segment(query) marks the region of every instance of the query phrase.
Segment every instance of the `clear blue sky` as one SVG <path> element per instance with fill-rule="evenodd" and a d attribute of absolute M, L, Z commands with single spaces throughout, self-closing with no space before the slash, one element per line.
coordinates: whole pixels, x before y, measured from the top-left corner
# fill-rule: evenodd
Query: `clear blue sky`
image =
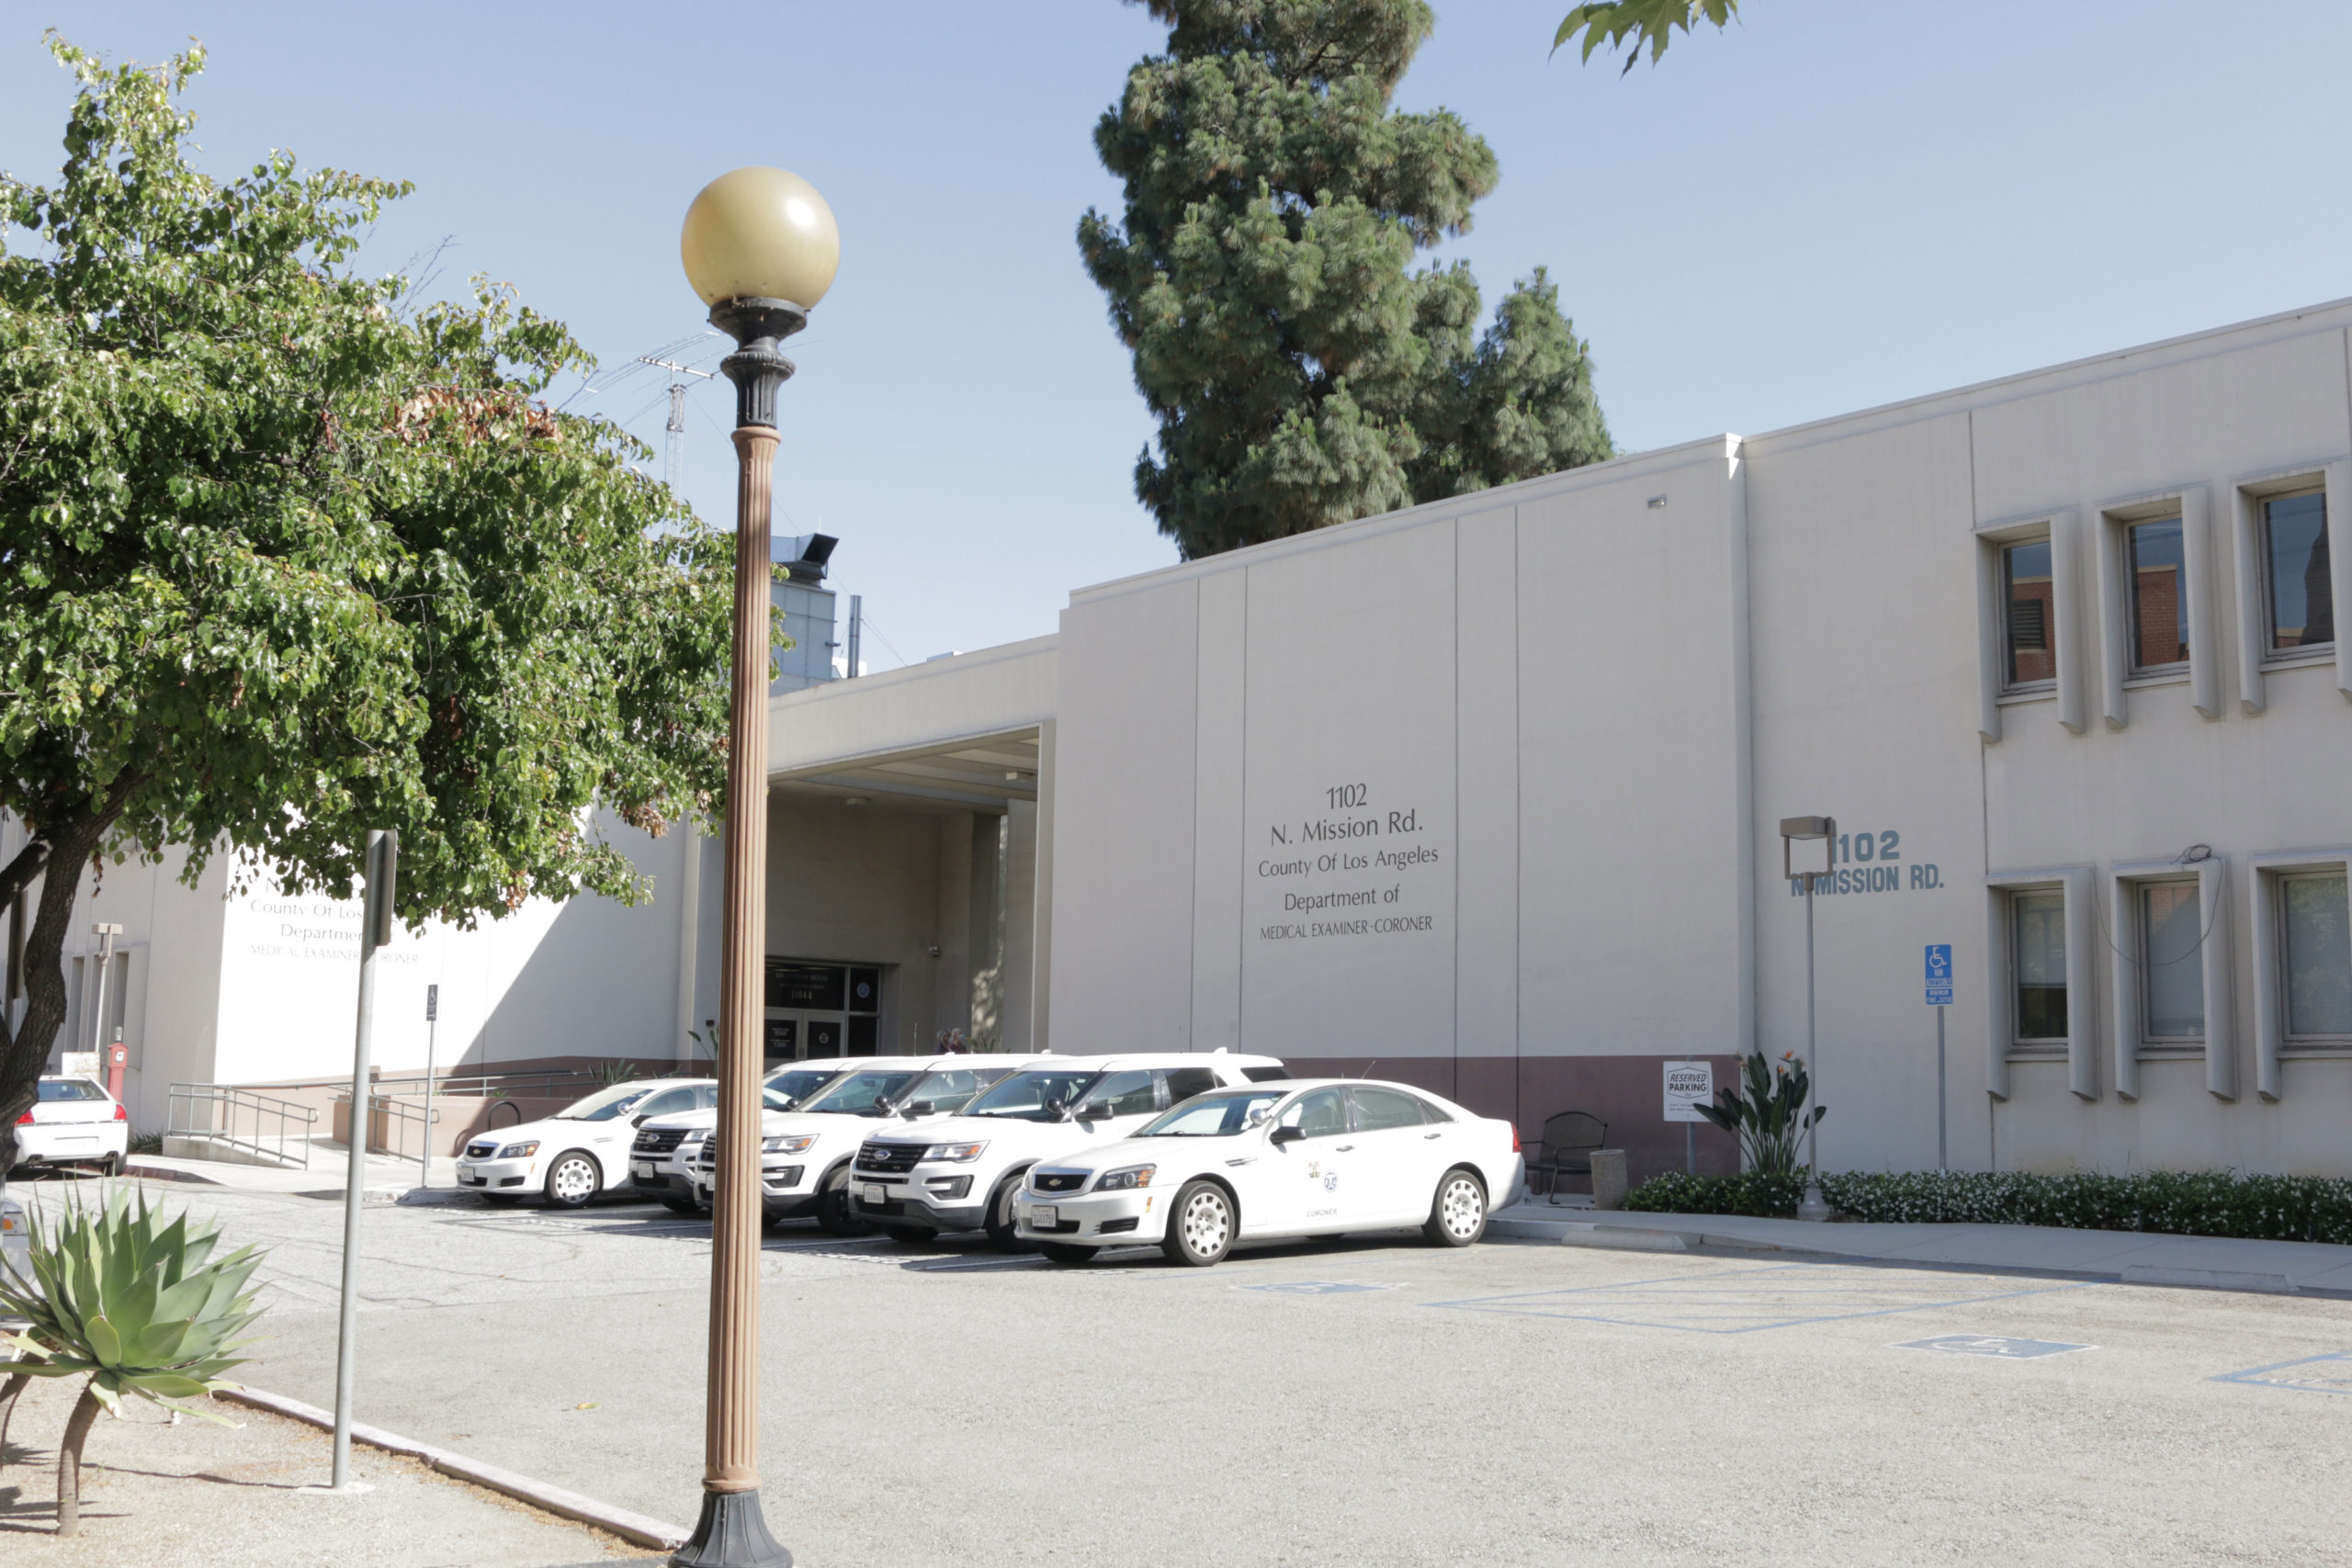
<path fill-rule="evenodd" d="M 841 278 L 794 352 L 802 370 L 784 393 L 779 526 L 837 533 L 836 586 L 866 594 L 875 666 L 1049 632 L 1069 589 L 1174 559 L 1132 497 L 1130 469 L 1151 428 L 1072 241 L 1079 215 L 1118 197 L 1091 151 L 1091 125 L 1162 30 L 1114 0 L 747 5 L 298 5 L 261 0 L 12 0 L 0 13 L 0 167 L 37 179 L 54 168 L 70 85 L 39 43 L 44 24 L 110 54 L 156 60 L 196 34 L 212 56 L 189 98 L 212 169 L 233 174 L 276 145 L 305 161 L 416 182 L 370 242 L 366 265 L 387 271 L 447 239 L 446 282 L 482 270 L 569 322 L 608 367 L 699 330 L 702 311 L 677 270 L 677 223 L 704 181 L 746 162 L 790 166 L 826 192 L 845 236 Z M 2336 0 L 2246 0 L 2223 9 L 2164 0 L 1747 0 L 1744 25 L 1679 46 L 1656 71 L 1544 59 L 1564 0 L 1439 0 L 1439 29 L 1400 90 L 1404 107 L 1451 106 L 1496 147 L 1503 180 L 1461 243 L 1491 301 L 1515 277 L 1547 264 L 1595 357 L 1603 405 L 1621 446 L 1650 448 L 1726 430 L 1751 433 L 2352 293 L 2352 217 L 2341 72 L 2352 53 L 2352 8 Z M 726 396 L 699 392 L 687 445 L 687 491 L 707 517 L 732 516 Z M 611 407 L 658 448 L 663 412 L 649 385 Z"/>

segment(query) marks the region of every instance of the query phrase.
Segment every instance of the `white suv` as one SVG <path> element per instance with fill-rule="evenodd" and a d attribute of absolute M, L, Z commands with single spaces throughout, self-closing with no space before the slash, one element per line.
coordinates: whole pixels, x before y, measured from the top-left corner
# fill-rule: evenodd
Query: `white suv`
<path fill-rule="evenodd" d="M 856 1216 L 880 1224 L 895 1240 L 917 1245 L 945 1230 L 984 1229 L 1001 1246 L 1015 1239 L 1013 1198 L 1029 1168 L 1042 1159 L 1071 1154 L 1125 1135 L 1177 1103 L 1216 1089 L 1288 1077 L 1279 1059 L 1217 1052 L 1045 1058 L 974 1099 L 961 1113 L 918 1130 L 881 1132 L 865 1141 L 851 1174 Z"/>
<path fill-rule="evenodd" d="M 707 1208 L 707 1201 L 697 1192 L 694 1163 L 718 1113 L 714 1101 L 691 1110 L 649 1118 L 640 1123 L 629 1150 L 632 1184 L 676 1213 L 693 1214 Z M 837 1078 L 843 1069 L 856 1064 L 852 1058 L 786 1062 L 767 1073 L 761 1094 L 763 1111 L 788 1111 Z"/>
<path fill-rule="evenodd" d="M 871 1226 L 853 1212 L 848 1196 L 851 1160 L 879 1122 L 921 1122 L 952 1116 L 989 1086 L 1043 1058 L 961 1054 L 930 1057 L 865 1057 L 788 1112 L 763 1112 L 761 1171 L 763 1218 L 770 1224 L 812 1214 L 829 1235 L 860 1235 Z M 715 1182 L 716 1139 L 707 1139 L 695 1156 L 696 1198 L 707 1206 Z"/>

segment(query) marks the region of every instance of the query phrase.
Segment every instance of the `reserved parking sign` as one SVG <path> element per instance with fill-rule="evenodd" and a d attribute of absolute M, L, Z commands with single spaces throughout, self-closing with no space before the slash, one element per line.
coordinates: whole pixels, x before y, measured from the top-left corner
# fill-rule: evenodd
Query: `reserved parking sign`
<path fill-rule="evenodd" d="M 1697 1106 L 1711 1102 L 1713 1097 L 1711 1063 L 1702 1061 L 1668 1061 L 1664 1064 L 1664 1120 L 1669 1122 L 1698 1122 L 1706 1120 L 1696 1110 Z"/>

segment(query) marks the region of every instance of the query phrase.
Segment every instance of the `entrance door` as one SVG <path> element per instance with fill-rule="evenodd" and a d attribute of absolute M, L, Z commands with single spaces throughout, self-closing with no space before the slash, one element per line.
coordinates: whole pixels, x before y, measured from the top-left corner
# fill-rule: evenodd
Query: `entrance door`
<path fill-rule="evenodd" d="M 845 1021 L 841 1015 L 771 1009 L 766 1013 L 765 1057 L 772 1064 L 786 1060 L 832 1058 L 852 1055 L 873 1055 L 871 1047 L 861 1053 L 847 1045 Z"/>

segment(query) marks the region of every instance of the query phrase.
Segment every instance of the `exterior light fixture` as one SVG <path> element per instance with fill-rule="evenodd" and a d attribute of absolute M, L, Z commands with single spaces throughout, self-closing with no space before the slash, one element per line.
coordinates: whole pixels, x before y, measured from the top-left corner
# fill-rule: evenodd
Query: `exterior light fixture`
<path fill-rule="evenodd" d="M 768 735 L 771 522 L 776 392 L 795 368 L 777 345 L 802 327 L 834 279 L 841 248 L 831 208 L 808 182 L 783 169 L 755 166 L 733 170 L 707 185 L 689 207 L 681 235 L 681 258 L 689 283 L 709 309 L 709 320 L 740 345 L 720 366 L 737 390 L 738 511 L 728 795 L 732 818 L 726 839 L 722 1020 L 716 1066 L 719 1083 L 703 1504 L 693 1537 L 671 1560 L 681 1568 L 789 1568 L 792 1554 L 770 1535 L 760 1502 L 757 1468 L 758 1278 L 762 1213 L 758 1158 L 763 1023 L 765 811 Z"/>

